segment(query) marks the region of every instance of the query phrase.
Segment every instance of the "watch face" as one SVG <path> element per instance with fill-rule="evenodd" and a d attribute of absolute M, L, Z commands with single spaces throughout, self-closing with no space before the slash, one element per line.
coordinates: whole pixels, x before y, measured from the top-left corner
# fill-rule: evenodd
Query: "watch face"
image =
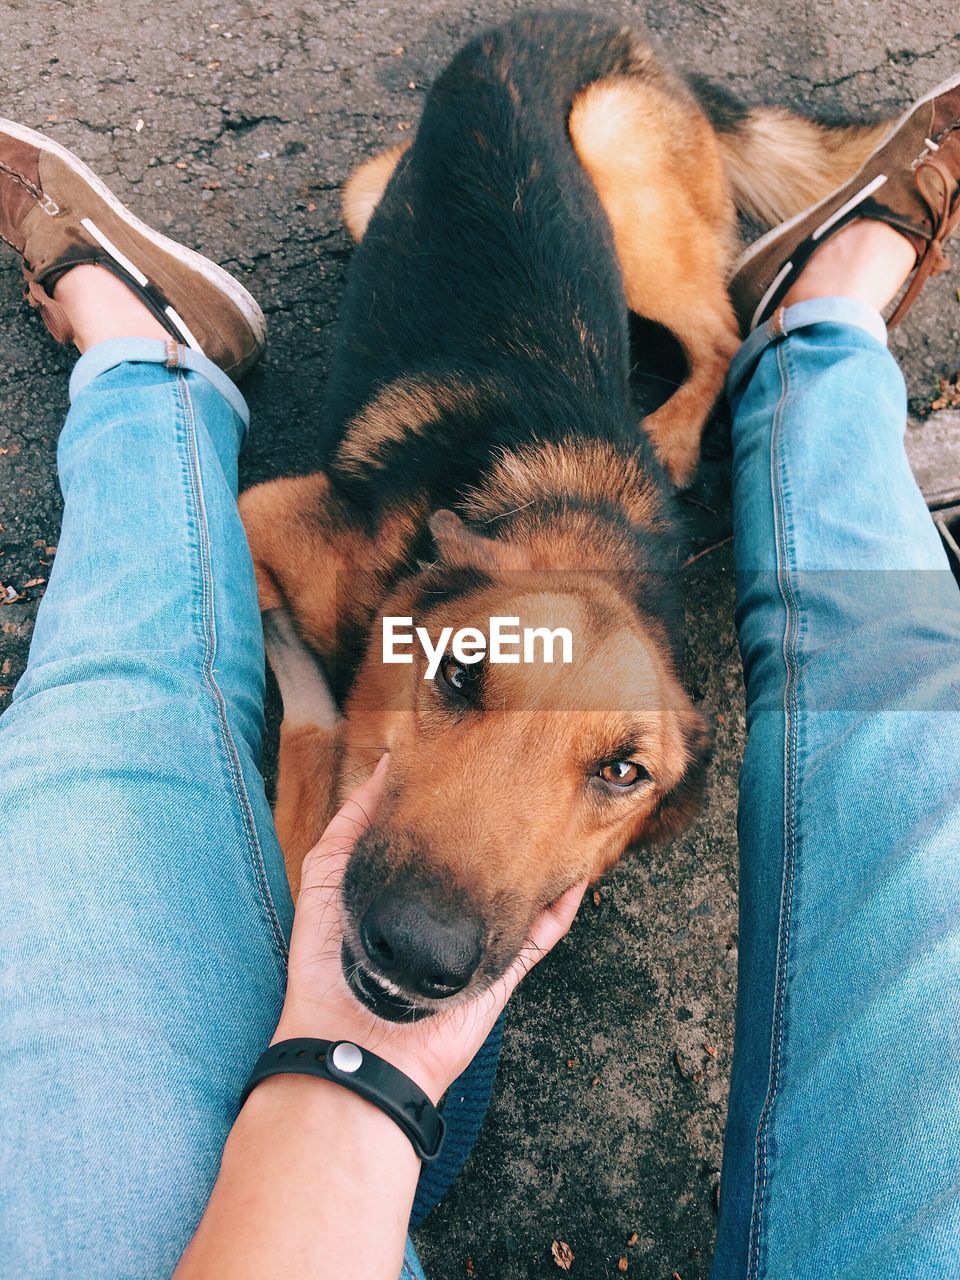
<path fill-rule="evenodd" d="M 357 1071 L 363 1063 L 363 1054 L 358 1046 L 350 1042 L 341 1042 L 334 1046 L 331 1055 L 331 1061 L 338 1070 L 347 1073 L 352 1073 Z"/>

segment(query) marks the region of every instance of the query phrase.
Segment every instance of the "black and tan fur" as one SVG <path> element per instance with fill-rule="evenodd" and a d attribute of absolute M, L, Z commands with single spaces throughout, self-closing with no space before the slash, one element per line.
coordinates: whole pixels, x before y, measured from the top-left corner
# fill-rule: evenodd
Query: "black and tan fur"
<path fill-rule="evenodd" d="M 292 883 L 333 805 L 389 746 L 393 761 L 379 822 L 354 855 L 344 895 L 355 930 L 374 890 L 412 878 L 482 921 L 485 953 L 473 986 L 491 981 L 515 954 L 536 911 L 575 879 L 596 874 L 628 847 L 682 830 L 698 806 L 708 742 L 707 727 L 678 683 L 671 585 L 671 486 L 688 482 L 697 463 L 701 432 L 739 338 L 724 284 L 735 243 L 736 205 L 769 219 L 786 217 L 839 183 L 874 145 L 877 129 L 828 130 L 776 108 L 746 111 L 710 87 L 672 72 L 641 33 L 568 13 L 527 16 L 470 42 L 431 88 L 415 140 L 362 164 L 344 188 L 345 221 L 357 240 L 323 422 L 326 461 L 322 473 L 260 485 L 241 504 L 255 559 L 271 657 L 284 697 L 277 821 Z M 475 705 L 452 706 L 413 671 L 380 663 L 376 627 L 383 612 L 463 625 L 489 608 L 576 623 L 585 655 L 578 672 L 486 670 Z M 639 422 L 629 391 L 629 311 L 662 324 L 678 339 L 688 360 L 688 378 L 663 406 Z M 595 786 L 597 760 L 630 749 L 650 778 L 632 798 L 602 794 Z"/>

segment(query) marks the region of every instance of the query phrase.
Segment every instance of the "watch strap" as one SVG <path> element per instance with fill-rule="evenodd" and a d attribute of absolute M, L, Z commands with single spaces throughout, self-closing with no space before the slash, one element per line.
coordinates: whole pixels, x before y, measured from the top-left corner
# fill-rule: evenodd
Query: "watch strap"
<path fill-rule="evenodd" d="M 421 1161 L 431 1163 L 441 1151 L 445 1129 L 443 1118 L 428 1096 L 405 1074 L 375 1054 L 351 1041 L 333 1041 L 310 1038 L 297 1038 L 279 1042 L 269 1047 L 257 1061 L 242 1094 L 241 1107 L 256 1086 L 269 1077 L 280 1074 L 301 1074 L 336 1082 L 369 1101 L 390 1116 L 408 1137 Z"/>

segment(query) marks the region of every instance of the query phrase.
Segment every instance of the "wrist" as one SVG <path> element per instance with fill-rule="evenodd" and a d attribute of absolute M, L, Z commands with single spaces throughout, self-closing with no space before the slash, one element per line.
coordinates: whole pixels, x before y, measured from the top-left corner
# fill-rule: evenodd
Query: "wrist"
<path fill-rule="evenodd" d="M 243 1107 L 229 1141 L 245 1152 L 258 1143 L 260 1134 L 270 1134 L 272 1141 L 322 1154 L 323 1161 L 334 1160 L 344 1174 L 351 1169 L 363 1170 L 389 1164 L 399 1182 L 414 1187 L 422 1165 L 408 1138 L 391 1117 L 364 1098 L 332 1081 L 299 1075 L 276 1075 L 264 1080 L 253 1089 Z"/>

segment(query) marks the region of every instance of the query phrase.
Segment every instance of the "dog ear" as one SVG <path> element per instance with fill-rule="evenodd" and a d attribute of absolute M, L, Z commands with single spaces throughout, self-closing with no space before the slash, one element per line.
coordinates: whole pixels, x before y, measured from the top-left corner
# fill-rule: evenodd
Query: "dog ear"
<path fill-rule="evenodd" d="M 504 541 L 479 534 L 468 528 L 461 518 L 449 509 L 440 509 L 431 516 L 429 524 L 440 557 L 447 566 L 457 569 L 476 569 L 490 571 L 506 571 L 525 570 L 531 567 L 528 552 Z"/>
<path fill-rule="evenodd" d="M 681 779 L 661 800 L 654 811 L 635 834 L 633 843 L 641 847 L 651 846 L 679 836 L 691 825 L 700 810 L 705 790 L 707 769 L 712 755 L 713 737 L 712 724 L 689 702 L 683 715 L 681 727 L 688 758 L 688 764 Z"/>

